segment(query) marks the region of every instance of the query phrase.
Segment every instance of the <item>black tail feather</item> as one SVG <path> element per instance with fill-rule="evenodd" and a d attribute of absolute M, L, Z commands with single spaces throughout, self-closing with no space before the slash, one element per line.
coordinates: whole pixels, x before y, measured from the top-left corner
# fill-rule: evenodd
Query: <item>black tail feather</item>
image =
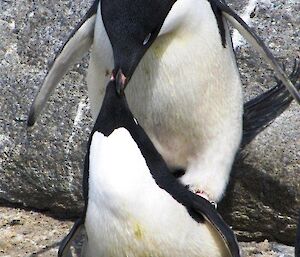
<path fill-rule="evenodd" d="M 293 98 L 285 87 L 280 80 L 276 79 L 277 80 L 277 84 L 269 90 L 262 94 L 250 100 L 244 104 L 243 129 L 243 137 L 242 141 L 241 148 L 243 148 L 248 144 L 262 131 L 266 128 L 282 113 L 287 109 L 293 100 Z M 289 77 L 292 82 L 296 87 L 299 92 L 300 88 L 300 61 L 295 59 L 293 70 Z"/>

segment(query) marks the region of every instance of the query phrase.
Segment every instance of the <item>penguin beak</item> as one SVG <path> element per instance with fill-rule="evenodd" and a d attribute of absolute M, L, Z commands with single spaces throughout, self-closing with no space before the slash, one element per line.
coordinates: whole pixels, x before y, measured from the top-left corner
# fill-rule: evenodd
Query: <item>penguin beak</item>
<path fill-rule="evenodd" d="M 132 47 L 129 51 L 116 51 L 115 56 L 115 68 L 113 69 L 112 76 L 112 80 L 116 80 L 116 88 L 118 95 L 123 94 L 125 89 L 137 67 L 140 61 L 151 44 L 149 44 L 142 47 L 138 46 L 136 46 Z"/>
<path fill-rule="evenodd" d="M 124 93 L 124 91 L 128 83 L 128 79 L 123 73 L 121 68 L 119 68 L 115 73 L 115 69 L 113 72 L 112 80 L 115 80 L 116 82 L 116 88 L 117 92 L 119 95 L 123 95 Z"/>
<path fill-rule="evenodd" d="M 133 2 L 130 0 L 101 0 L 101 15 L 104 26 L 112 47 L 114 60 L 114 67 L 112 79 L 116 81 L 117 92 L 122 93 L 129 82 L 136 68 L 143 56 L 157 37 L 164 22 L 175 1 L 176 0 L 138 0 Z"/>

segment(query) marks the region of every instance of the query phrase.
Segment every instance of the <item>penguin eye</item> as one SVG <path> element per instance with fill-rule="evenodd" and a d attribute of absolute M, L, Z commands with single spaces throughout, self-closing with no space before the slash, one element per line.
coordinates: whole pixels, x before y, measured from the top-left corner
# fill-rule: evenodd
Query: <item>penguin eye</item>
<path fill-rule="evenodd" d="M 145 38 L 143 42 L 143 45 L 146 45 L 149 41 L 151 37 L 152 33 L 149 33 Z"/>

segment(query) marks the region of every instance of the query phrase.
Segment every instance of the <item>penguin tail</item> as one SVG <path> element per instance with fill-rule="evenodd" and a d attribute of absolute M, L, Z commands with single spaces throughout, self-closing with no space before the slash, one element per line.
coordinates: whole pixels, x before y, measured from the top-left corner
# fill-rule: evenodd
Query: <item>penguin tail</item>
<path fill-rule="evenodd" d="M 99 1 L 95 1 L 92 6 L 81 21 L 72 32 L 65 44 L 61 48 L 58 52 L 53 62 L 50 67 L 41 87 L 40 88 L 31 106 L 27 122 L 27 126 L 33 126 L 51 94 L 59 82 L 66 73 L 70 67 L 72 65 L 81 58 L 88 51 L 92 44 L 94 35 L 94 31 L 96 16 L 97 8 Z"/>
<path fill-rule="evenodd" d="M 248 144 L 262 131 L 266 128 L 281 114 L 287 109 L 292 102 L 293 98 L 289 92 L 283 84 L 281 80 L 275 78 L 277 82 L 275 86 L 270 89 L 262 94 L 250 100 L 244 104 L 243 129 L 243 137 L 241 145 L 241 148 L 243 148 Z M 299 93 L 300 90 L 300 60 L 295 60 L 293 70 L 289 77 L 289 78 L 295 86 Z"/>

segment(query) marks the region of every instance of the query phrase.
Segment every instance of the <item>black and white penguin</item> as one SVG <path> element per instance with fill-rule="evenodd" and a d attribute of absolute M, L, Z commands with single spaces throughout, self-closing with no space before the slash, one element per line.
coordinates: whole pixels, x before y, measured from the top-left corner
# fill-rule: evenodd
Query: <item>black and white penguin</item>
<path fill-rule="evenodd" d="M 119 95 L 116 90 L 116 84 L 114 78 L 108 84 L 101 109 L 91 134 L 85 162 L 84 175 L 84 195 L 86 207 L 81 222 L 77 222 L 71 234 L 76 232 L 80 226 L 84 226 L 87 237 L 82 256 L 87 257 L 105 257 L 109 256 L 120 257 L 128 256 L 179 257 L 185 256 L 194 257 L 240 257 L 238 244 L 232 231 L 222 219 L 215 209 L 207 200 L 192 193 L 172 176 L 166 164 L 135 117 L 131 113 L 124 94 Z M 59 256 L 65 256 L 67 242 L 73 236 L 68 236 L 65 242 L 60 249 Z"/>
<path fill-rule="evenodd" d="M 87 79 L 93 117 L 97 118 L 104 95 L 105 85 L 112 75 L 116 77 L 119 90 L 123 89 L 130 82 L 127 91 L 128 100 L 133 112 L 142 125 L 156 147 L 167 163 L 171 170 L 185 170 L 185 174 L 179 179 L 193 191 L 215 202 L 220 200 L 227 184 L 232 164 L 242 136 L 242 121 L 243 105 L 240 79 L 225 17 L 254 44 L 272 64 L 279 77 L 297 99 L 298 95 L 293 86 L 262 42 L 232 10 L 221 1 L 213 0 L 103 0 L 95 1 L 92 7 L 60 52 L 48 74 L 31 110 L 28 124 L 33 124 L 50 92 L 56 85 L 71 63 L 93 44 Z"/>

